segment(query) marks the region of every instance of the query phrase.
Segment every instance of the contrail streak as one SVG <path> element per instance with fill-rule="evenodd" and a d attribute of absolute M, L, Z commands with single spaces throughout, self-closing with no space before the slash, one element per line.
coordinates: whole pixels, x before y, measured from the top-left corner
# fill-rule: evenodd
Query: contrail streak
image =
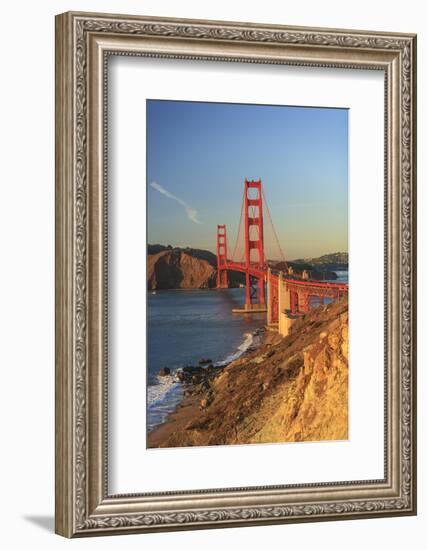
<path fill-rule="evenodd" d="M 198 214 L 196 210 L 189 205 L 183 200 L 169 192 L 162 186 L 154 181 L 149 185 L 168 198 L 174 200 L 184 208 L 187 216 L 191 221 L 197 224 L 201 224 L 198 218 Z"/>

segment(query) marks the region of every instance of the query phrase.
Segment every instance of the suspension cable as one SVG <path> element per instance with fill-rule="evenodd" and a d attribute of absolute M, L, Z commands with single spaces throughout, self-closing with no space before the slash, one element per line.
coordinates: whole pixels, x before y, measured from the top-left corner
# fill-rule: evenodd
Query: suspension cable
<path fill-rule="evenodd" d="M 272 219 L 270 211 L 267 200 L 265 194 L 263 187 L 262 189 L 262 193 L 265 206 L 266 204 L 266 209 L 271 226 L 273 230 L 273 232 L 279 251 L 281 255 L 281 259 L 284 263 L 286 272 L 287 272 L 288 268 L 284 253 L 280 245 L 280 244 Z"/>
<path fill-rule="evenodd" d="M 235 244 L 231 258 L 234 261 L 236 261 L 235 255 L 236 253 L 239 240 L 242 223 L 243 212 L 244 206 L 244 194 L 242 198 L 242 199 L 240 215 L 238 230 L 236 237 Z"/>

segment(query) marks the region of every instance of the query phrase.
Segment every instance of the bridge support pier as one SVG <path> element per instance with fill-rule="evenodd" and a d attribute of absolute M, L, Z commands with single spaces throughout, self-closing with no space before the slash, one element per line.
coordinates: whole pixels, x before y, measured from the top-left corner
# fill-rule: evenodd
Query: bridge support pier
<path fill-rule="evenodd" d="M 287 336 L 290 328 L 295 318 L 291 313 L 291 309 L 290 291 L 286 282 L 283 277 L 283 273 L 280 273 L 278 279 L 278 294 L 279 310 L 278 329 L 279 333 L 283 336 Z"/>
<path fill-rule="evenodd" d="M 245 308 L 244 311 L 248 313 L 253 312 L 257 312 L 259 313 L 263 312 L 267 312 L 267 308 L 265 304 L 256 303 L 252 303 L 250 304 L 245 304 Z M 233 309 L 233 313 L 234 312 L 240 311 L 240 310 Z"/>
<path fill-rule="evenodd" d="M 281 336 L 286 337 L 289 333 L 290 328 L 294 322 L 296 318 L 296 317 L 291 315 L 289 311 L 287 311 L 280 313 L 278 331 Z"/>
<path fill-rule="evenodd" d="M 278 279 L 275 275 L 273 278 L 270 267 L 268 268 L 267 275 L 267 322 L 268 326 L 278 326 Z"/>
<path fill-rule="evenodd" d="M 260 304 L 265 305 L 265 285 L 264 278 L 262 277 L 258 279 L 258 284 L 259 302 Z"/>

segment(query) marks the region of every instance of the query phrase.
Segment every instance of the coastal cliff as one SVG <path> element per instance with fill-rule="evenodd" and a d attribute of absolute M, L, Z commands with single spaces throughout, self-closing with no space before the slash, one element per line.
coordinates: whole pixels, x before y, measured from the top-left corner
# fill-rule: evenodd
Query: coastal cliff
<path fill-rule="evenodd" d="M 148 245 L 147 274 L 147 290 L 185 289 L 202 289 L 215 288 L 216 284 L 217 270 L 216 271 L 217 260 L 215 255 L 209 251 L 189 248 L 177 248 L 167 247 L 160 245 Z M 242 273 L 230 272 L 228 278 L 230 287 L 235 287 L 244 282 L 244 277 Z"/>
<path fill-rule="evenodd" d="M 148 290 L 167 289 L 211 288 L 216 286 L 216 270 L 207 260 L 197 258 L 179 249 L 173 249 L 171 250 L 164 250 L 148 256 L 147 282 L 148 286 Z"/>
<path fill-rule="evenodd" d="M 344 440 L 348 438 L 348 302 L 344 300 L 314 309 L 294 324 L 286 339 L 266 330 L 261 346 L 212 375 L 212 371 L 198 384 L 188 384 L 186 391 L 187 397 L 167 421 L 149 434 L 148 441 L 149 447 L 170 447 L 299 441 Z"/>

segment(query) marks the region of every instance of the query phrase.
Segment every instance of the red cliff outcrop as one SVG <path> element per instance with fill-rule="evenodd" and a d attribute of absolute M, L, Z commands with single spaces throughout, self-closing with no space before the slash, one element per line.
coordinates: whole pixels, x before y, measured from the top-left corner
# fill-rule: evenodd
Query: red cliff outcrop
<path fill-rule="evenodd" d="M 174 249 L 170 250 L 165 250 L 148 256 L 147 280 L 148 290 L 167 289 L 184 289 L 211 288 L 216 286 L 216 269 L 206 260 L 197 258 L 179 249 Z"/>

